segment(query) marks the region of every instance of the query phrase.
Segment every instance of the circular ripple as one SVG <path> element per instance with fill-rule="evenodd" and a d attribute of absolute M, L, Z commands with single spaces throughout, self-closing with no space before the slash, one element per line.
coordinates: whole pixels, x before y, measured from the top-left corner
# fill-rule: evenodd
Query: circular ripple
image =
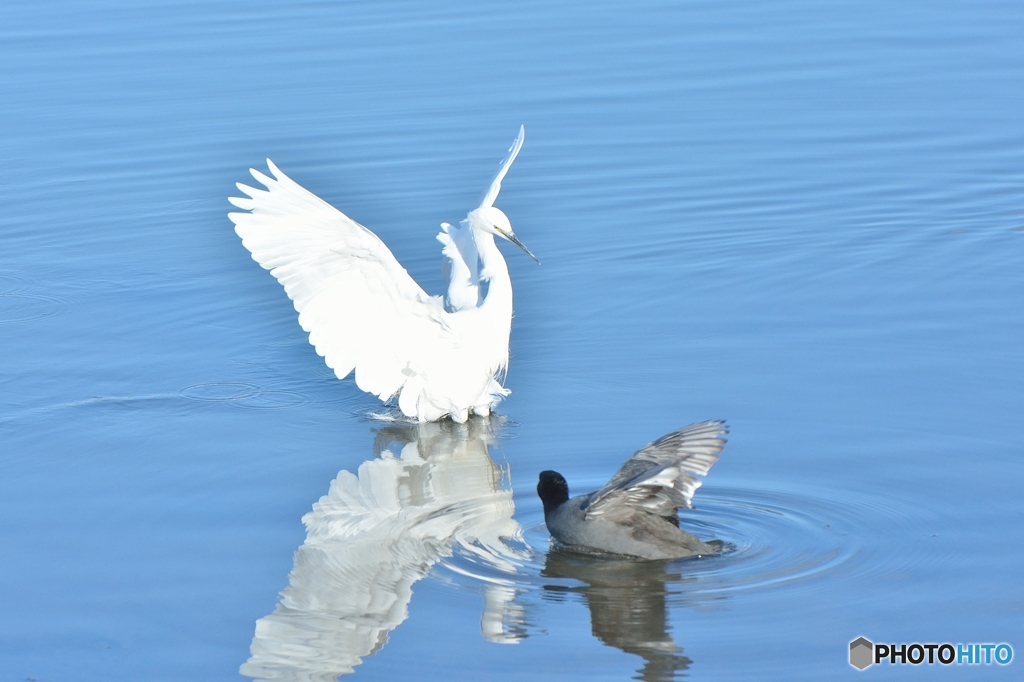
<path fill-rule="evenodd" d="M 259 388 L 251 384 L 227 382 L 216 382 L 189 386 L 179 391 L 180 395 L 188 399 L 209 402 L 230 402 L 248 398 L 259 393 Z"/>
<path fill-rule="evenodd" d="M 40 318 L 51 316 L 61 313 L 67 306 L 67 302 L 59 298 L 30 294 L 0 292 L 0 323 L 20 322 Z"/>
<path fill-rule="evenodd" d="M 69 299 L 42 292 L 45 288 L 36 281 L 28 277 L 11 273 L 0 273 L 0 323 L 21 322 L 60 314 L 70 306 Z"/>
<path fill-rule="evenodd" d="M 284 409 L 307 405 L 310 401 L 309 396 L 301 391 L 274 387 L 262 387 L 251 384 L 238 382 L 216 382 L 189 386 L 179 392 L 181 396 L 193 400 L 222 403 L 245 409 L 262 410 Z"/>
<path fill-rule="evenodd" d="M 31 278 L 27 276 L 11 272 L 0 273 L 0 293 L 22 293 L 37 287 L 37 283 Z"/>
<path fill-rule="evenodd" d="M 250 395 L 244 396 L 232 401 L 231 405 L 247 409 L 263 410 L 286 409 L 302 406 L 309 403 L 309 397 L 301 392 L 286 390 L 271 389 L 267 390 L 260 390 Z"/>
<path fill-rule="evenodd" d="M 718 556 L 678 560 L 666 563 L 666 586 L 670 601 L 691 603 L 695 597 L 713 599 L 742 591 L 772 589 L 797 583 L 805 593 L 830 584 L 833 579 L 900 568 L 893 564 L 913 562 L 917 559 L 910 555 L 875 557 L 872 541 L 879 523 L 914 525 L 913 515 L 889 502 L 865 497 L 845 500 L 738 488 L 702 489 L 697 509 L 682 512 L 683 527 L 699 537 L 722 539 L 726 550 Z M 581 581 L 555 574 L 547 564 L 550 540 L 539 511 L 518 518 L 524 527 L 523 544 L 510 542 L 508 556 L 487 557 L 476 549 L 471 552 L 459 548 L 441 564 L 458 582 L 479 581 L 509 585 L 524 591 L 572 589 Z M 609 559 L 594 558 L 592 564 Z M 515 568 L 509 571 L 510 559 Z"/>

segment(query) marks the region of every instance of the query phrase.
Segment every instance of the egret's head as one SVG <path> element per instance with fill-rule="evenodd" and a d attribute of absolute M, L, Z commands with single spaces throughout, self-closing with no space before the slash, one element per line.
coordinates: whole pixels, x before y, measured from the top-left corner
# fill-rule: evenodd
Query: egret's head
<path fill-rule="evenodd" d="M 509 219 L 501 210 L 492 206 L 476 208 L 469 213 L 468 217 L 473 228 L 496 235 L 516 245 L 539 264 L 540 262 L 516 236 L 513 231 Z"/>

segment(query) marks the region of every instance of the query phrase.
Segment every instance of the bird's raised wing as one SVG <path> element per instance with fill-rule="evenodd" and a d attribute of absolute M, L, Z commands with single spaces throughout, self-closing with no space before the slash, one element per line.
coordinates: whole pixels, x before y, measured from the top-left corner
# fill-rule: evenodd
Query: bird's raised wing
<path fill-rule="evenodd" d="M 299 322 L 318 352 L 341 379 L 355 369 L 357 386 L 386 400 L 394 396 L 431 355 L 450 351 L 457 341 L 447 323 L 440 297 L 428 297 L 377 236 L 290 179 L 268 159 L 267 163 L 273 178 L 251 169 L 253 177 L 268 188 L 264 191 L 238 183 L 238 189 L 250 198 L 230 198 L 230 203 L 246 211 L 228 214 L 251 256 L 281 283 L 299 313 Z"/>
<path fill-rule="evenodd" d="M 604 488 L 593 494 L 586 509 L 587 518 L 602 516 L 611 520 L 625 520 L 639 510 L 665 517 L 672 517 L 677 509 L 691 506 L 692 496 L 702 482 L 698 477 L 706 475 L 715 463 L 726 442 L 723 437 L 729 430 L 723 421 L 709 421 L 690 425 L 666 435 L 644 447 L 629 458 Z"/>
<path fill-rule="evenodd" d="M 525 139 L 525 128 L 521 125 L 518 135 L 509 149 L 508 154 L 502 163 L 500 169 L 485 194 L 480 204 L 480 208 L 493 206 L 501 188 L 501 183 L 522 147 Z"/>

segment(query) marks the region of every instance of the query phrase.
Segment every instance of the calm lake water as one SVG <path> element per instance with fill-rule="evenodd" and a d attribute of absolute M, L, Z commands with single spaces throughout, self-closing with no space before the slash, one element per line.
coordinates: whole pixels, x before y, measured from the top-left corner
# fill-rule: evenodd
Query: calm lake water
<path fill-rule="evenodd" d="M 1024 541 L 1024 5 L 1018 2 L 802 2 L 482 3 L 58 2 L 9 0 L 0 10 L 0 681 L 47 680 L 434 680 L 804 680 L 878 678 L 1016 679 L 1024 662 Z M 516 298 L 507 399 L 493 420 L 420 427 L 371 419 L 380 403 L 334 377 L 308 343 L 280 286 L 248 256 L 226 216 L 235 185 L 268 156 L 296 180 L 378 233 L 428 293 L 442 292 L 437 226 L 473 208 L 521 123 L 527 140 L 497 202 L 543 266 L 506 247 Z M 682 523 L 700 536 L 723 538 L 733 551 L 712 559 L 659 563 L 589 560 L 551 551 L 535 486 L 540 469 L 559 469 L 578 493 L 601 486 L 629 454 L 661 434 L 703 419 L 728 419 L 731 440 Z M 847 663 L 848 642 L 862 635 L 875 642 L 1009 642 L 1018 654 L 1008 666 L 877 666 L 861 674 Z"/>

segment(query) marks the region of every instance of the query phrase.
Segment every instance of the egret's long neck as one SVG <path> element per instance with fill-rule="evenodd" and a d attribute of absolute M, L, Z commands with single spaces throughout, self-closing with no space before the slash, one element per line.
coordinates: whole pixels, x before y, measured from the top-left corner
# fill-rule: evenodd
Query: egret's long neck
<path fill-rule="evenodd" d="M 488 336 L 486 343 L 495 353 L 491 358 L 493 371 L 499 375 L 503 374 L 508 365 L 508 353 L 512 314 L 512 287 L 506 263 L 494 240 L 494 234 L 477 230 L 476 236 L 478 251 L 482 266 L 479 278 L 488 280 L 487 294 L 479 307 L 479 311 L 489 323 L 485 325 Z"/>
<path fill-rule="evenodd" d="M 502 320 L 510 329 L 512 310 L 512 288 L 507 266 L 503 256 L 495 243 L 494 234 L 480 230 L 476 230 L 475 237 L 482 266 L 480 278 L 489 281 L 488 292 L 480 307 L 485 310 L 497 320 Z"/>

